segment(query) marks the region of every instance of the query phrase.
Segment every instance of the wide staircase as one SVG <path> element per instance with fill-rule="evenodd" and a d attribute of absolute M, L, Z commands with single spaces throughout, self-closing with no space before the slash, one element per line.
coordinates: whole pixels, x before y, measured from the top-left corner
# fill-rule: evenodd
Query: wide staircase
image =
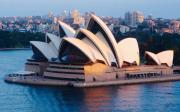
<path fill-rule="evenodd" d="M 174 73 L 180 73 L 180 66 L 175 66 L 173 67 Z"/>
<path fill-rule="evenodd" d="M 54 62 L 50 62 L 49 66 L 48 67 L 44 73 L 43 77 L 44 75 L 44 77 L 49 79 L 64 80 L 80 81 L 84 81 L 85 80 L 84 71 L 84 65 L 73 65 L 61 63 Z"/>

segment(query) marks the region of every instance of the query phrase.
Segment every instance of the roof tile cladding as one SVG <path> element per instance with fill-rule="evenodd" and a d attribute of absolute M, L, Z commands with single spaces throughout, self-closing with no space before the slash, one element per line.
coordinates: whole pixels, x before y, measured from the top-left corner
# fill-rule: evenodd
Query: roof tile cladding
<path fill-rule="evenodd" d="M 173 64 L 174 51 L 172 50 L 166 50 L 168 51 L 163 51 L 157 54 L 147 51 L 145 52 L 145 56 L 146 55 L 153 61 L 158 65 L 166 64 L 167 66 L 171 67 Z"/>
<path fill-rule="evenodd" d="M 91 32 L 85 29 L 81 29 L 76 33 L 78 34 L 74 37 L 81 39 L 82 40 L 90 41 L 89 42 L 94 45 L 91 46 L 98 48 L 97 49 L 100 54 L 98 54 L 102 56 L 100 57 L 103 57 L 104 62 L 108 65 L 110 66 L 111 64 L 108 54 L 110 53 L 110 49 L 108 49 L 108 47 L 95 35 Z"/>
<path fill-rule="evenodd" d="M 134 65 L 134 62 L 136 65 L 140 65 L 140 60 L 138 43 L 136 39 L 134 38 L 128 38 L 123 40 L 118 43 L 116 41 L 112 33 L 104 22 L 98 17 L 94 15 L 91 15 L 91 18 L 90 18 L 86 29 L 80 29 L 76 31 L 76 36 L 75 34 L 75 30 L 65 23 L 64 23 L 60 21 L 59 24 L 62 31 L 62 36 L 60 31 L 60 37 L 58 37 L 63 39 L 57 39 L 57 37 L 57 36 L 51 34 L 47 34 L 53 44 L 48 44 L 48 49 L 53 51 L 55 47 L 58 53 L 56 56 L 52 56 L 54 55 L 50 54 L 54 52 L 48 52 L 40 51 L 43 49 L 39 49 L 44 46 L 39 47 L 35 46 L 33 47 L 37 47 L 38 51 L 44 53 L 44 56 L 49 55 L 47 56 L 51 56 L 46 59 L 50 60 L 51 58 L 55 58 L 60 59 L 61 54 L 64 48 L 68 46 L 72 46 L 80 50 L 82 54 L 81 56 L 85 56 L 90 60 L 86 60 L 86 61 L 90 61 L 93 63 L 97 63 L 95 62 L 99 61 L 109 66 L 123 67 L 123 62 L 128 63 L 130 63 L 130 65 Z M 156 57 L 156 54 L 154 57 L 150 55 L 152 59 L 156 60 L 159 65 L 159 61 L 163 62 L 161 63 L 165 63 L 169 66 L 172 66 L 173 56 L 173 52 L 168 52 L 159 53 Z M 168 56 L 172 57 L 170 59 L 166 58 Z M 75 53 L 72 55 L 79 55 L 78 53 L 76 54 Z M 69 37 L 75 37 L 73 38 L 67 38 Z M 68 44 L 62 44 L 64 43 L 70 43 Z M 38 52 L 34 52 L 35 55 Z M 131 46 L 128 45 L 131 44 Z M 54 48 L 53 45 L 55 46 Z"/>
<path fill-rule="evenodd" d="M 66 37 L 74 37 L 75 33 L 75 30 L 71 27 L 65 23 L 60 21 L 58 21 L 59 25 L 59 33 L 61 38 Z"/>
<path fill-rule="evenodd" d="M 51 57 L 55 57 L 56 55 L 51 48 L 48 43 L 42 42 L 32 41 L 30 42 L 33 50 L 34 55 L 33 56 L 34 59 L 42 61 L 48 61 Z"/>
<path fill-rule="evenodd" d="M 39 54 L 43 54 L 43 58 L 48 59 L 46 60 L 51 60 L 53 58 L 57 58 L 59 53 L 58 54 L 61 43 L 63 37 L 66 36 L 74 36 L 75 32 L 73 28 L 72 28 L 68 25 L 65 23 L 59 21 L 59 26 L 60 30 L 59 28 L 60 37 L 57 36 L 53 34 L 48 33 L 47 32 L 46 37 L 49 41 L 45 42 L 38 42 L 39 43 L 35 45 L 32 45 L 32 42 L 31 45 L 31 46 L 35 47 L 38 50 L 34 51 L 36 50 L 33 50 L 34 55 Z M 41 60 L 37 57 L 33 57 L 37 60 Z M 67 34 L 64 32 L 68 32 Z M 37 43 L 37 42 L 33 42 L 33 43 Z M 54 52 L 54 53 L 52 52 L 53 50 Z M 55 54 L 55 55 L 52 54 L 56 53 Z M 44 61 L 46 61 L 45 59 Z M 44 46 L 45 45 L 47 46 Z"/>
<path fill-rule="evenodd" d="M 140 59 L 139 48 L 137 40 L 134 38 L 127 38 L 125 39 L 124 39 L 118 43 L 118 48 L 121 49 L 120 52 L 121 50 L 120 54 L 123 54 L 123 61 L 128 63 L 131 64 L 136 63 L 136 65 L 140 65 Z"/>
<path fill-rule="evenodd" d="M 118 67 L 121 67 L 122 65 L 122 53 L 121 55 L 119 54 L 118 53 L 117 47 L 117 43 L 112 33 L 105 23 L 98 17 L 94 15 L 91 15 L 91 19 L 90 19 L 88 24 L 87 26 L 87 30 L 88 30 L 95 34 L 101 33 L 103 37 L 106 42 L 104 42 L 108 44 L 107 45 L 111 50 L 113 53 L 113 57 L 111 57 L 115 59 L 114 62 L 111 63 L 116 63 Z M 98 35 L 97 35 L 98 37 L 100 36 Z M 100 38 L 102 38 L 101 36 Z"/>

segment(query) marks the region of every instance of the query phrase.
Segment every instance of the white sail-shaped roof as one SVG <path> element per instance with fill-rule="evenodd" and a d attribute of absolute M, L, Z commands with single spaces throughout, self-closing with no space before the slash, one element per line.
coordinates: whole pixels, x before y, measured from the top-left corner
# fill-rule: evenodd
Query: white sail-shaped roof
<path fill-rule="evenodd" d="M 46 35 L 52 42 L 58 51 L 59 51 L 59 49 L 62 39 L 59 37 L 53 34 L 47 33 L 46 34 Z"/>
<path fill-rule="evenodd" d="M 171 67 L 173 65 L 174 51 L 172 50 L 166 50 L 168 51 L 163 51 L 157 54 L 155 54 L 151 52 L 146 51 L 146 53 L 145 54 L 149 56 L 150 58 L 151 56 L 151 59 L 155 60 L 153 61 L 157 63 L 157 65 L 167 64 L 167 66 Z"/>
<path fill-rule="evenodd" d="M 99 58 L 97 54 L 98 54 L 98 51 L 94 48 L 89 45 L 90 43 L 87 44 L 86 42 L 76 38 L 63 38 L 62 43 L 63 46 L 63 42 L 67 42 L 71 44 L 77 48 L 83 53 L 94 63 L 98 60 L 104 61 L 103 57 L 99 55 Z M 61 46 L 60 50 L 61 52 L 61 48 L 62 48 Z"/>
<path fill-rule="evenodd" d="M 96 60 L 100 60 L 104 62 L 106 64 L 107 64 L 104 58 L 100 52 L 99 51 L 97 47 L 87 38 L 84 38 L 80 41 L 82 41 L 87 45 L 88 45 L 92 52 Z"/>
<path fill-rule="evenodd" d="M 157 56 L 159 60 L 161 63 L 162 64 L 167 64 L 170 68 L 173 64 L 174 51 L 172 50 L 166 50 L 168 51 L 164 51 L 157 54 Z"/>
<path fill-rule="evenodd" d="M 91 13 L 91 17 L 89 21 L 87 26 L 87 30 L 91 31 L 92 32 L 104 42 L 112 51 L 116 60 L 116 62 L 119 68 L 120 67 L 121 67 L 123 63 L 123 59 L 122 54 L 119 54 L 118 51 L 118 46 L 116 41 L 112 33 L 105 23 L 98 17 L 92 14 Z M 101 29 L 97 29 L 98 25 L 100 28 Z M 100 31 L 95 31 L 98 30 Z"/>
<path fill-rule="evenodd" d="M 146 50 L 145 55 L 149 56 L 149 58 L 151 58 L 157 65 L 161 65 L 161 63 L 158 58 L 156 54 L 155 54 L 151 52 L 147 51 Z"/>
<path fill-rule="evenodd" d="M 92 42 L 90 43 L 93 43 L 98 50 L 100 52 L 104 59 L 107 65 L 111 66 L 111 62 L 115 61 L 114 60 L 113 54 L 111 50 L 111 49 L 108 48 L 98 37 L 91 32 L 85 29 L 80 29 L 77 34 L 76 37 L 77 38 L 82 38 L 77 36 L 82 36 L 80 35 L 81 33 L 85 35 L 86 38 L 90 41 Z"/>
<path fill-rule="evenodd" d="M 123 54 L 123 61 L 127 62 L 131 64 L 133 64 L 135 61 L 138 66 L 140 63 L 140 59 L 139 48 L 137 40 L 134 38 L 127 38 L 125 39 L 124 39 L 118 43 L 118 48 L 121 50 L 119 50 L 120 52 L 118 53 Z"/>
<path fill-rule="evenodd" d="M 46 58 L 46 59 L 50 60 L 52 58 L 57 58 L 58 54 L 57 53 L 55 48 L 54 50 L 54 46 L 53 48 L 50 44 L 44 42 L 34 41 L 30 41 L 30 43 L 40 51 Z"/>
<path fill-rule="evenodd" d="M 63 36 L 70 37 L 74 37 L 75 33 L 76 33 L 74 29 L 72 27 L 61 21 L 58 21 L 60 30 L 59 34 L 60 33 L 60 37 L 65 37 Z M 62 32 L 64 34 L 61 35 Z"/>

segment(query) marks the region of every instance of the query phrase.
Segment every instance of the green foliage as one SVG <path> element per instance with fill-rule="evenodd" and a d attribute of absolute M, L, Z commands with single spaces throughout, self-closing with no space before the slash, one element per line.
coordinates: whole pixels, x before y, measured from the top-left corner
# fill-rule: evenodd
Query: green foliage
<path fill-rule="evenodd" d="M 29 45 L 29 41 L 44 41 L 44 39 L 45 35 L 42 33 L 36 33 L 24 32 L 26 33 L 18 32 L 12 32 L 4 31 L 0 31 L 0 48 L 28 48 L 30 44 Z"/>
<path fill-rule="evenodd" d="M 137 31 L 131 32 L 124 35 L 120 34 L 122 33 L 117 33 L 116 37 L 117 41 L 119 41 L 127 37 L 135 37 L 138 41 L 140 50 L 141 58 L 142 60 L 144 57 L 145 50 L 146 51 L 150 51 L 156 53 L 166 50 L 174 50 L 175 53 L 174 62 L 175 65 L 180 65 L 180 35 L 178 34 L 170 34 L 166 33 L 162 35 L 158 34 L 159 33 L 154 33 L 146 31 L 147 32 L 138 30 Z M 45 35 L 42 33 L 36 33 L 24 32 L 26 33 L 16 32 L 0 31 L 0 48 L 28 48 L 30 44 L 29 45 L 29 41 L 44 41 L 45 37 L 44 39 Z"/>

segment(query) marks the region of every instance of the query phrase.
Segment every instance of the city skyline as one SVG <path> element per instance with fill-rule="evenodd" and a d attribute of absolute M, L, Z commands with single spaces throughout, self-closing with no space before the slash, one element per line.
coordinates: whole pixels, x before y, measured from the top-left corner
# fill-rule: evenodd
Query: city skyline
<path fill-rule="evenodd" d="M 179 8 L 177 7 L 180 3 L 180 1 L 176 0 L 166 0 L 166 3 L 162 0 L 155 1 L 155 0 L 148 1 L 146 0 L 138 0 L 130 1 L 132 0 L 121 1 L 117 1 L 113 0 L 113 1 L 109 0 L 103 1 L 105 0 L 100 0 L 96 1 L 96 0 L 87 1 L 79 0 L 75 1 L 71 1 L 67 0 L 68 1 L 57 0 L 53 0 L 53 2 L 49 0 L 41 0 L 37 1 L 33 0 L 29 1 L 19 0 L 1 0 L 0 3 L 1 4 L 0 11 L 0 17 L 7 16 L 26 16 L 45 15 L 50 11 L 52 11 L 55 15 L 59 15 L 65 10 L 70 11 L 76 9 L 83 13 L 88 12 L 95 12 L 98 16 L 103 16 L 124 17 L 124 13 L 131 11 L 138 10 L 144 12 L 145 16 L 150 15 L 157 18 L 157 17 L 168 18 L 172 19 L 173 18 L 180 18 L 180 16 L 176 13 Z"/>

